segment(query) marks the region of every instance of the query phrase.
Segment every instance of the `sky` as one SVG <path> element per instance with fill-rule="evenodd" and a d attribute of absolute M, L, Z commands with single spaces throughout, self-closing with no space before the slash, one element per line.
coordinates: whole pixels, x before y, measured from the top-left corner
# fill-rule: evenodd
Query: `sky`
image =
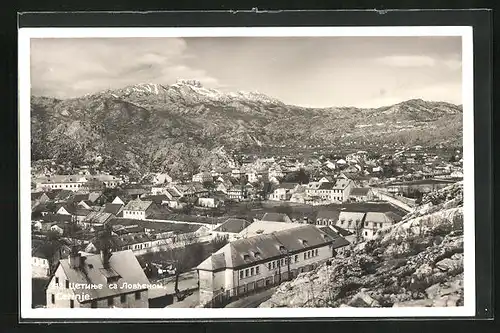
<path fill-rule="evenodd" d="M 279 99 L 287 104 L 314 107 L 352 106 L 361 107 L 376 107 L 390 105 L 413 98 L 462 104 L 462 84 L 461 37 L 200 37 L 178 38 L 37 38 L 31 40 L 31 86 L 33 95 L 63 98 L 71 98 L 108 89 L 115 89 L 139 83 L 173 84 L 178 79 L 197 79 L 205 86 L 226 91 L 257 91 Z"/>

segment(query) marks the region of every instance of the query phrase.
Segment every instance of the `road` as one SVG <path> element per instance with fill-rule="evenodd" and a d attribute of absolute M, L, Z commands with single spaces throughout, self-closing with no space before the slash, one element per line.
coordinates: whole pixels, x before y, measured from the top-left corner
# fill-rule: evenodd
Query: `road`
<path fill-rule="evenodd" d="M 275 287 L 264 291 L 257 294 L 251 295 L 247 297 L 237 300 L 227 305 L 226 308 L 256 308 L 262 303 L 270 298 L 277 288 Z"/>

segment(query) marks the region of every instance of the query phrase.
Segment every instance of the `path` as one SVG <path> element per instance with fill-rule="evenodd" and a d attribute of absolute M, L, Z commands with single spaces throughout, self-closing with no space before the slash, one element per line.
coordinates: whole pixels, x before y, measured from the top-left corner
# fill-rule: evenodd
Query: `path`
<path fill-rule="evenodd" d="M 266 301 L 271 298 L 276 289 L 276 287 L 275 287 L 268 289 L 259 293 L 248 296 L 235 301 L 227 305 L 226 308 L 256 308 L 262 303 Z"/>

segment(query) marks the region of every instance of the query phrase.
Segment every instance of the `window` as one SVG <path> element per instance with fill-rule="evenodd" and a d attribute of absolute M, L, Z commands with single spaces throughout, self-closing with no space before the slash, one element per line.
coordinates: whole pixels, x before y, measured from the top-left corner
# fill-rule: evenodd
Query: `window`
<path fill-rule="evenodd" d="M 295 255 L 295 262 L 298 262 L 298 255 Z"/>
<path fill-rule="evenodd" d="M 250 274 L 251 276 L 254 275 L 254 270 L 253 266 L 250 270 Z"/>
<path fill-rule="evenodd" d="M 65 283 L 65 288 L 68 289 L 69 289 L 69 280 L 66 280 Z"/>
<path fill-rule="evenodd" d="M 256 267 L 255 268 L 255 272 L 258 276 L 259 272 L 260 274 L 259 270 L 259 266 L 258 266 Z"/>
<path fill-rule="evenodd" d="M 272 268 L 272 263 L 268 263 L 268 269 L 271 270 Z"/>
<path fill-rule="evenodd" d="M 240 271 L 240 278 L 241 280 L 244 276 L 244 272 L 242 271 Z"/>
<path fill-rule="evenodd" d="M 245 277 L 248 277 L 249 275 L 249 269 L 245 269 Z"/>
<path fill-rule="evenodd" d="M 59 284 L 59 278 L 57 277 L 55 277 L 55 285 L 58 286 Z"/>
<path fill-rule="evenodd" d="M 124 294 L 123 293 L 120 297 L 121 303 L 125 303 L 126 301 L 126 295 Z"/>
<path fill-rule="evenodd" d="M 285 265 L 284 264 L 284 260 L 283 257 L 280 261 L 281 266 Z"/>
<path fill-rule="evenodd" d="M 70 300 L 70 308 L 74 308 L 74 300 Z"/>
<path fill-rule="evenodd" d="M 51 294 L 51 303 L 54 304 L 55 304 L 55 295 L 53 294 Z"/>
<path fill-rule="evenodd" d="M 109 297 L 107 301 L 108 305 L 109 306 L 113 306 L 114 304 L 114 299 L 113 297 Z"/>
<path fill-rule="evenodd" d="M 318 249 L 315 250 L 315 255 L 318 256 Z"/>
<path fill-rule="evenodd" d="M 365 232 L 365 236 L 368 236 L 368 232 L 366 230 Z"/>
<path fill-rule="evenodd" d="M 91 308 L 97 308 L 97 301 L 92 301 L 91 304 Z"/>
<path fill-rule="evenodd" d="M 307 253 L 304 253 L 304 260 L 308 259 L 307 258 Z"/>
<path fill-rule="evenodd" d="M 135 298 L 136 300 L 140 300 L 141 298 L 141 293 L 142 292 L 139 291 L 135 292 Z"/>
<path fill-rule="evenodd" d="M 365 227 L 368 227 L 368 222 L 365 222 Z"/>

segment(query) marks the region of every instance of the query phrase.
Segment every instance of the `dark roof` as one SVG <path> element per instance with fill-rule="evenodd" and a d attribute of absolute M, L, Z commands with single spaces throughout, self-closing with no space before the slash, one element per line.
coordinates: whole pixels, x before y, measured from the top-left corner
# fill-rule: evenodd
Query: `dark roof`
<path fill-rule="evenodd" d="M 333 246 L 334 248 L 338 248 L 349 245 L 350 243 L 343 237 L 329 226 L 323 226 L 318 228 L 320 229 L 320 230 L 330 236 L 333 240 Z"/>
<path fill-rule="evenodd" d="M 351 232 L 350 231 L 345 229 L 338 226 L 333 226 L 333 227 L 338 233 L 340 235 L 343 237 L 345 237 L 355 234 Z"/>
<path fill-rule="evenodd" d="M 240 232 L 248 226 L 251 223 L 243 219 L 233 218 L 229 218 L 228 220 L 214 230 L 215 231 L 221 232 L 238 233 Z"/>
<path fill-rule="evenodd" d="M 44 194 L 44 192 L 32 192 L 31 194 L 31 198 L 32 202 L 33 200 L 37 200 L 41 198 Z"/>
<path fill-rule="evenodd" d="M 72 268 L 69 263 L 69 259 L 63 259 L 59 261 L 70 283 L 102 285 L 103 289 L 74 289 L 75 294 L 82 296 L 89 295 L 91 300 L 109 297 L 145 289 L 143 288 L 136 288 L 133 284 L 150 284 L 133 252 L 129 250 L 112 253 L 109 262 L 109 268 L 105 269 L 100 254 L 83 256 L 82 257 L 80 268 Z M 121 286 L 124 283 L 132 284 L 132 288 L 126 289 L 110 289 L 107 282 L 106 276 L 116 276 L 118 279 L 117 284 Z M 83 297 L 80 299 L 87 299 Z"/>
<path fill-rule="evenodd" d="M 72 198 L 74 194 L 74 192 L 70 190 L 66 190 L 62 189 L 56 196 L 55 199 L 59 201 L 61 201 L 68 200 Z"/>
<path fill-rule="evenodd" d="M 71 215 L 57 214 L 48 214 L 46 215 L 41 217 L 42 220 L 46 222 L 69 222 L 72 220 L 72 216 Z"/>
<path fill-rule="evenodd" d="M 88 200 L 89 196 L 88 194 L 84 194 L 78 193 L 73 195 L 73 201 L 77 202 L 84 201 Z"/>
<path fill-rule="evenodd" d="M 350 194 L 350 195 L 355 196 L 364 196 L 368 195 L 368 194 L 371 189 L 372 188 L 366 187 L 364 188 L 352 188 Z"/>
<path fill-rule="evenodd" d="M 300 184 L 297 183 L 282 183 L 276 186 L 277 189 L 283 188 L 284 189 L 293 189 L 298 185 Z"/>
<path fill-rule="evenodd" d="M 152 195 L 144 198 L 142 199 L 145 200 L 152 201 L 157 204 L 162 204 L 163 201 L 169 201 L 169 200 L 168 196 L 164 195 Z"/>
<path fill-rule="evenodd" d="M 61 240 L 48 241 L 46 240 L 32 239 L 32 256 L 37 258 L 52 259 L 59 250 L 62 255 L 69 254 L 70 247 L 63 241 Z"/>
<path fill-rule="evenodd" d="M 118 204 L 106 203 L 103 210 L 104 213 L 110 213 L 116 216 L 117 215 L 119 214 L 124 206 L 122 204 Z"/>
<path fill-rule="evenodd" d="M 339 217 L 340 213 L 340 211 L 336 210 L 323 210 L 319 211 L 316 217 L 316 219 L 325 219 L 337 221 Z"/>

